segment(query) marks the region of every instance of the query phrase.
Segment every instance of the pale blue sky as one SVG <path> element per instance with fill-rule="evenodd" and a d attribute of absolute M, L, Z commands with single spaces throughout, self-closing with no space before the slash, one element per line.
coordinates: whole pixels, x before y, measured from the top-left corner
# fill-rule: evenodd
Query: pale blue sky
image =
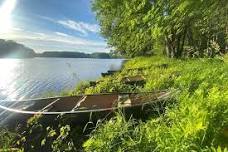
<path fill-rule="evenodd" d="M 0 18 L 1 22 L 4 21 L 4 24 L 0 24 L 0 38 L 14 40 L 34 49 L 36 52 L 51 51 L 73 51 L 90 53 L 93 52 L 108 52 L 109 50 L 103 38 L 99 34 L 99 26 L 97 22 L 94 14 L 91 10 L 91 0 L 0 0 Z"/>

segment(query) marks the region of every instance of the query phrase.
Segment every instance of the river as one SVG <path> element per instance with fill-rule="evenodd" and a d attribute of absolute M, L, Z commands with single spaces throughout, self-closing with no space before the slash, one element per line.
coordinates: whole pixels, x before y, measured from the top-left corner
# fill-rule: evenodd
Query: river
<path fill-rule="evenodd" d="M 123 59 L 103 59 L 69 58 L 34 58 L 30 59 L 0 59 L 0 100 L 17 100 L 38 98 L 39 97 L 44 96 L 49 93 L 53 93 L 56 94 L 73 89 L 81 81 L 91 80 L 95 80 L 100 77 L 102 72 L 105 72 L 109 70 L 117 70 L 121 68 L 122 63 Z"/>

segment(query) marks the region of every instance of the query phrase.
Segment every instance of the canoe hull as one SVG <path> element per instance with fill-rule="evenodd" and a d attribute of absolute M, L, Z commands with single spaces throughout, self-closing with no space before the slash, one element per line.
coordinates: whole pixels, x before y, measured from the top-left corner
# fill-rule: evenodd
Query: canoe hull
<path fill-rule="evenodd" d="M 122 113 L 127 119 L 132 117 L 137 119 L 139 118 L 143 120 L 152 114 L 157 115 L 163 113 L 165 105 L 168 100 L 167 99 L 168 93 L 163 91 L 154 93 L 126 93 L 118 94 L 86 95 L 66 97 L 47 98 L 45 99 L 34 100 L 19 102 L 12 105 L 15 107 L 6 108 L 4 112 L 5 119 L 0 122 L 0 125 L 6 127 L 10 128 L 14 128 L 20 125 L 25 126 L 28 120 L 35 115 L 41 115 L 43 116 L 39 119 L 46 124 L 53 124 L 53 121 L 61 120 L 78 125 L 84 125 L 88 123 L 92 123 L 96 124 L 97 122 L 102 120 L 109 119 L 114 116 L 116 112 Z M 16 110 L 19 106 L 23 110 Z M 21 106 L 23 103 L 25 106 Z"/>
<path fill-rule="evenodd" d="M 53 125 L 54 122 L 60 120 L 76 126 L 84 126 L 89 123 L 92 124 L 96 125 L 97 123 L 98 122 L 111 119 L 116 113 L 117 112 L 121 113 L 126 119 L 134 118 L 135 119 L 140 119 L 143 121 L 152 115 L 156 115 L 156 116 L 164 112 L 166 104 L 166 102 L 165 101 L 161 101 L 159 102 L 143 105 L 139 105 L 130 107 L 126 107 L 113 110 L 97 111 L 93 112 L 75 113 L 76 114 L 71 113 L 60 115 L 42 115 L 42 116 L 39 120 L 42 124 L 49 125 Z M 27 114 L 15 113 L 11 113 L 5 121 L 0 124 L 4 127 L 11 128 L 9 129 L 14 129 L 18 127 L 19 126 L 26 126 L 29 119 L 35 115 Z"/>

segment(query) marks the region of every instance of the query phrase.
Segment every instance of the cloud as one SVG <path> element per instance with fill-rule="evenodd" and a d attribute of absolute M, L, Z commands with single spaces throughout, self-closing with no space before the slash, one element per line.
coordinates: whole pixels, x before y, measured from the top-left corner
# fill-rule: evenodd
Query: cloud
<path fill-rule="evenodd" d="M 100 26 L 96 24 L 92 24 L 80 21 L 76 21 L 69 19 L 61 20 L 57 20 L 46 16 L 42 16 L 38 15 L 36 16 L 39 17 L 41 19 L 51 22 L 61 25 L 66 28 L 72 30 L 79 32 L 82 34 L 87 36 L 89 32 L 94 33 L 98 33 L 100 29 L 99 27 Z"/>
<path fill-rule="evenodd" d="M 51 51 L 73 51 L 89 53 L 96 52 L 108 52 L 108 49 L 106 43 L 102 41 L 98 41 L 90 40 L 70 35 L 60 32 L 34 32 L 21 29 L 20 30 L 14 29 L 11 33 L 5 34 L 0 34 L 0 37 L 4 39 L 9 39 L 14 40 L 20 43 L 22 43 L 29 47 L 33 48 L 36 52 Z"/>
<path fill-rule="evenodd" d="M 57 22 L 57 23 L 62 25 L 66 28 L 68 28 L 79 32 L 85 35 L 89 34 L 87 33 L 90 32 L 95 33 L 99 32 L 99 26 L 96 24 L 90 24 L 83 22 L 79 22 L 71 20 L 60 20 L 58 21 Z"/>
<path fill-rule="evenodd" d="M 60 36 L 68 37 L 70 35 L 60 32 L 56 32 L 54 33 Z"/>
<path fill-rule="evenodd" d="M 40 18 L 41 19 L 46 20 L 51 22 L 55 22 L 57 21 L 52 18 L 46 16 L 36 15 L 35 16 Z"/>

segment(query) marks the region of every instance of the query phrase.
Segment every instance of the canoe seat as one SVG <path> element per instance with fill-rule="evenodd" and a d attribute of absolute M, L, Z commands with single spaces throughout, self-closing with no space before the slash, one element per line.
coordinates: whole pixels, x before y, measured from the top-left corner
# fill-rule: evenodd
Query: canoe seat
<path fill-rule="evenodd" d="M 80 101 L 80 106 L 79 104 L 78 108 L 87 107 L 88 109 L 92 109 L 107 108 L 112 108 L 114 104 L 118 101 L 118 95 L 107 95 L 109 94 L 100 96 L 99 95 L 91 96 L 88 95 L 81 103 Z"/>
<path fill-rule="evenodd" d="M 119 107 L 124 106 L 131 106 L 131 100 L 129 94 L 125 94 L 127 95 L 119 95 L 118 98 L 118 102 L 117 106 Z"/>
<path fill-rule="evenodd" d="M 53 105 L 53 109 L 52 107 L 49 111 L 56 112 L 54 111 L 62 112 L 67 111 L 71 111 L 83 97 L 84 96 L 70 96 L 68 97 L 60 98 L 61 100 L 57 102 Z"/>
<path fill-rule="evenodd" d="M 60 100 L 59 98 L 53 101 L 49 104 L 45 106 L 45 107 L 40 110 L 40 112 L 48 111 L 52 109 L 53 108 L 55 103 Z"/>
<path fill-rule="evenodd" d="M 82 97 L 72 109 L 71 111 L 75 111 L 76 110 L 80 107 L 81 103 L 85 101 L 87 97 L 88 96 L 82 96 Z"/>

